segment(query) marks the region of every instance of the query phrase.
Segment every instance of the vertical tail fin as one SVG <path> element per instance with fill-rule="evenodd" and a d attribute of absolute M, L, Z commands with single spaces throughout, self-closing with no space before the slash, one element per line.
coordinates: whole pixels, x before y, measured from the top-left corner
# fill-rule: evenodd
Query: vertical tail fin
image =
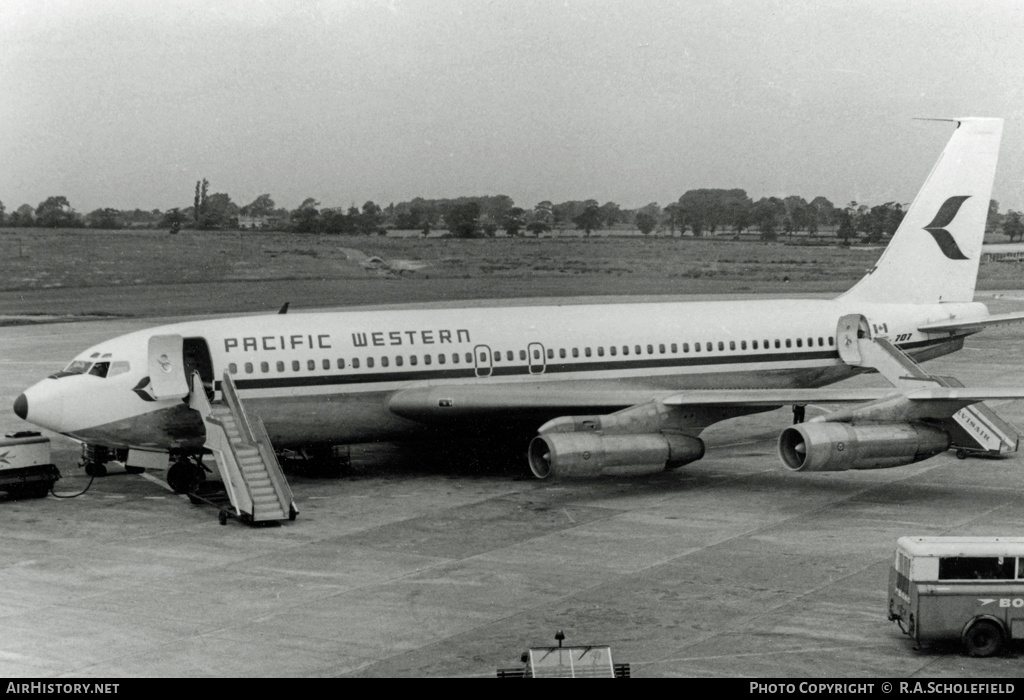
<path fill-rule="evenodd" d="M 966 118 L 955 120 L 958 126 L 887 247 L 873 269 L 841 298 L 876 302 L 926 303 L 943 302 L 971 302 L 973 298 L 1003 125 L 1002 119 Z"/>

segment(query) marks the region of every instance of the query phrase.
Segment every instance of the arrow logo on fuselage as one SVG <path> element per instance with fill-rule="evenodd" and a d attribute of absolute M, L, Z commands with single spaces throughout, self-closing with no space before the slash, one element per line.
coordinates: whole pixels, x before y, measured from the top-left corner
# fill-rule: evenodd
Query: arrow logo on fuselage
<path fill-rule="evenodd" d="M 964 260 L 968 259 L 959 248 L 954 238 L 945 228 L 951 223 L 958 213 L 962 205 L 971 196 L 955 196 L 947 199 L 940 208 L 933 220 L 924 229 L 930 233 L 945 256 L 952 260 Z"/>

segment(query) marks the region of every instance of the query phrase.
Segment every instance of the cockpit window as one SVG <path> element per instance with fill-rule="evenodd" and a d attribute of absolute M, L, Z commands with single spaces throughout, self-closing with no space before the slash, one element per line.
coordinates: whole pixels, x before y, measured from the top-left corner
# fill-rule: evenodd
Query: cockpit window
<path fill-rule="evenodd" d="M 96 362 L 89 371 L 89 375 L 97 376 L 103 378 L 107 377 L 110 366 L 110 362 Z"/>
<path fill-rule="evenodd" d="M 130 364 L 125 361 L 115 361 L 110 364 L 110 367 L 106 377 L 113 377 L 123 373 L 127 373 L 130 369 Z"/>
<path fill-rule="evenodd" d="M 58 379 L 63 377 L 81 374 L 85 374 L 93 364 L 89 361 L 85 360 L 74 360 L 61 371 L 49 376 L 52 379 Z"/>

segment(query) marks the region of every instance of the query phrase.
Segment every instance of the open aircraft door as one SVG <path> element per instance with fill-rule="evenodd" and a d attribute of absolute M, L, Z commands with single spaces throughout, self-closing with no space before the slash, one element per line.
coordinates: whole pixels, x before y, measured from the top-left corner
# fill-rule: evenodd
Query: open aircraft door
<path fill-rule="evenodd" d="M 183 338 L 179 335 L 157 335 L 151 337 L 148 344 L 148 367 L 150 379 L 150 389 L 155 399 L 160 400 L 183 398 L 189 394 L 189 389 L 185 371 L 183 356 Z"/>
<path fill-rule="evenodd" d="M 871 328 L 866 318 L 859 314 L 849 314 L 841 317 L 838 323 L 836 340 L 839 356 L 843 361 L 852 366 L 858 366 L 862 364 L 862 360 L 858 340 L 863 339 L 871 339 Z"/>

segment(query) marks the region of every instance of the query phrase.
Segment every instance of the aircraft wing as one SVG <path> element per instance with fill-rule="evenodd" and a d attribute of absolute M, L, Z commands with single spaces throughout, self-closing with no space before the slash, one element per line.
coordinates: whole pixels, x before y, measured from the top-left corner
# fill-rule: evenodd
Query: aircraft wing
<path fill-rule="evenodd" d="M 980 319 L 951 319 L 927 324 L 918 328 L 919 332 L 931 333 L 954 332 L 963 332 L 972 333 L 977 332 L 989 326 L 1024 322 L 1024 311 L 1002 314 L 993 314 Z"/>
<path fill-rule="evenodd" d="M 394 392 L 388 403 L 388 408 L 394 413 L 410 419 L 435 421 L 441 419 L 521 411 L 534 409 L 548 412 L 559 410 L 568 414 L 584 412 L 610 412 L 640 403 L 644 403 L 671 395 L 671 391 L 636 388 L 612 388 L 598 387 L 568 390 L 553 384 L 487 384 L 483 385 L 442 385 L 410 388 Z"/>
<path fill-rule="evenodd" d="M 551 384 L 483 384 L 415 387 L 397 391 L 390 398 L 388 406 L 393 413 L 415 420 L 434 422 L 451 419 L 535 410 L 546 412 L 561 411 L 568 415 L 590 412 L 609 413 L 636 405 L 656 401 L 668 406 L 743 407 L 766 408 L 797 404 L 864 403 L 890 398 L 905 397 L 914 403 L 939 402 L 948 405 L 954 403 L 962 406 L 989 399 L 1024 399 L 1024 388 L 973 388 L 929 386 L 908 390 L 892 388 L 854 388 L 828 387 L 812 389 L 740 389 L 671 391 L 636 388 L 599 387 L 591 389 L 570 389 Z"/>
<path fill-rule="evenodd" d="M 816 389 L 709 390 L 678 393 L 663 399 L 665 405 L 735 405 L 764 406 L 818 403 L 852 403 L 874 401 L 889 397 L 903 396 L 912 401 L 958 401 L 967 404 L 987 400 L 1024 398 L 1024 388 L 982 388 L 942 387 L 929 385 L 918 389 L 902 390 L 894 388 L 854 388 L 828 387 Z"/>

